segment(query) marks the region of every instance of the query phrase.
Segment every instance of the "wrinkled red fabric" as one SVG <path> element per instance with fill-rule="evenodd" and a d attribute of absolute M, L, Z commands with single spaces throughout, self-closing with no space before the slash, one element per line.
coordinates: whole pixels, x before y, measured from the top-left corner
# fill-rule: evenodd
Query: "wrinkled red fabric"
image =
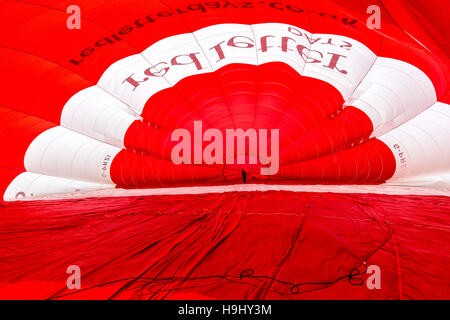
<path fill-rule="evenodd" d="M 0 204 L 0 298 L 56 299 L 353 299 L 450 299 L 448 267 L 450 263 L 450 218 L 450 197 L 360 194 L 305 193 L 271 191 L 267 192 L 234 192 L 219 194 L 100 198 Z M 81 290 L 68 290 L 66 268 L 75 264 L 81 268 Z M 368 265 L 378 265 L 381 271 L 381 289 L 369 290 L 366 284 L 369 275 L 365 272 Z"/>

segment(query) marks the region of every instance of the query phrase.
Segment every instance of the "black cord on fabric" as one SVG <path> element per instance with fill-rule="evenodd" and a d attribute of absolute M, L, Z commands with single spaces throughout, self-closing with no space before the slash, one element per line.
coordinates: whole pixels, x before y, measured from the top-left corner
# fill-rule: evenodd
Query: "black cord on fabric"
<path fill-rule="evenodd" d="M 201 280 L 222 279 L 234 281 L 247 279 L 270 280 L 282 285 L 288 286 L 290 294 L 295 295 L 304 293 L 309 291 L 301 291 L 301 287 L 314 285 L 323 286 L 327 286 L 332 285 L 344 279 L 348 279 L 349 284 L 360 286 L 364 284 L 364 280 L 360 276 L 366 272 L 367 268 L 364 263 L 363 265 L 365 270 L 362 272 L 357 268 L 353 268 L 349 273 L 336 279 L 336 280 L 329 282 L 312 282 L 296 283 L 280 280 L 274 277 L 268 276 L 256 275 L 254 269 L 248 269 L 241 271 L 239 275 L 215 275 L 200 277 L 180 277 L 158 278 L 149 278 L 143 277 L 139 278 L 141 282 L 144 281 L 149 283 L 147 284 L 152 284 L 158 282 L 165 284 L 177 281 L 196 281 Z M 76 294 L 96 288 L 102 287 L 117 283 L 137 279 L 135 278 L 125 278 L 104 283 L 58 296 L 51 297 L 47 300 L 53 300 Z M 175 290 L 173 288 L 166 290 Z M 271 290 L 271 288 L 266 288 L 267 290 Z M 178 288 L 182 290 L 186 288 Z"/>

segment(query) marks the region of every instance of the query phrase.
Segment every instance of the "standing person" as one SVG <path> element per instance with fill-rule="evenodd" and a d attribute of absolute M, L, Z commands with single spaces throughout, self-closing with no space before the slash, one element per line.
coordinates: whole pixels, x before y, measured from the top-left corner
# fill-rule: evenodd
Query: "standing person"
<path fill-rule="evenodd" d="M 246 183 L 247 183 L 246 179 L 248 178 L 246 177 L 247 175 L 245 170 L 241 169 L 242 173 L 242 177 L 244 185 Z"/>

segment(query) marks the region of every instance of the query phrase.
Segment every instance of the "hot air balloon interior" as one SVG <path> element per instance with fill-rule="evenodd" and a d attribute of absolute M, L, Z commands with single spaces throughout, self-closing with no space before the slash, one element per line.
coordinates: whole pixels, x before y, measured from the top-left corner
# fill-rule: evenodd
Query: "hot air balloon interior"
<path fill-rule="evenodd" d="M 439 0 L 270 0 L 266 1 L 134 0 L 92 1 L 0 0 L 0 257 L 0 298 L 39 299 L 397 299 L 449 298 L 450 186 L 449 1 Z M 70 266 L 81 269 L 82 289 L 69 287 Z M 379 270 L 382 279 L 372 279 Z"/>

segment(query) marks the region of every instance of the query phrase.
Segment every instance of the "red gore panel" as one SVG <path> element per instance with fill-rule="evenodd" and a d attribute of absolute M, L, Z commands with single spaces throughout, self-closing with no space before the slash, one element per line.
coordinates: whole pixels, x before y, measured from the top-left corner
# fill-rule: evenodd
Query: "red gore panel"
<path fill-rule="evenodd" d="M 373 139 L 356 147 L 316 159 L 288 165 L 281 166 L 277 176 L 283 179 L 293 179 L 307 181 L 321 181 L 324 183 L 335 183 L 339 181 L 343 183 L 354 183 L 359 184 L 375 182 L 373 183 L 380 183 L 385 181 L 392 176 L 395 169 L 395 159 L 391 150 L 383 143 L 377 139 Z"/>
<path fill-rule="evenodd" d="M 204 167 L 193 165 L 185 166 L 175 165 L 173 162 L 169 161 L 137 154 L 124 150 L 123 149 L 114 159 L 111 166 L 111 178 L 118 186 L 127 187 L 163 186 L 172 184 L 176 182 L 183 183 L 191 183 L 205 181 L 212 181 L 223 177 L 224 168 L 220 165 Z"/>

